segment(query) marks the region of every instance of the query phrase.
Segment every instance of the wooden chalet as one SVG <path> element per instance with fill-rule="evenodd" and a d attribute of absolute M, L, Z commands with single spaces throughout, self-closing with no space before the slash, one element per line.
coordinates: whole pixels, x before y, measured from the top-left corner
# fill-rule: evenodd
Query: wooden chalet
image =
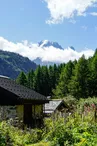
<path fill-rule="evenodd" d="M 29 127 L 41 127 L 41 126 L 43 123 L 43 114 L 44 104 L 47 103 L 48 103 L 48 101 L 46 97 L 34 91 L 16 83 L 16 82 L 9 78 L 8 77 L 0 76 L 0 120 L 4 120 L 12 118 L 13 120 L 17 118 L 18 120 L 23 122 L 23 124 L 28 126 Z"/>
<path fill-rule="evenodd" d="M 59 100 L 61 99 L 57 100 L 59 99 L 53 99 L 48 102 L 50 103 L 45 103 L 45 109 L 44 107 L 45 111 L 44 110 L 45 117 L 49 117 L 58 113 L 59 114 L 62 116 L 64 116 L 64 115 L 68 109 L 68 105 L 66 104 L 64 100 Z"/>

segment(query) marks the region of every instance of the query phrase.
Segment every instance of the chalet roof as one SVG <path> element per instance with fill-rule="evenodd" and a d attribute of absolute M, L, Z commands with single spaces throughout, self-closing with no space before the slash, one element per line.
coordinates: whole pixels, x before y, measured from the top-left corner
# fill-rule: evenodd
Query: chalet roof
<path fill-rule="evenodd" d="M 1 76 L 0 77 L 0 88 L 2 88 L 14 94 L 21 99 L 37 100 L 47 101 L 46 100 L 48 99 L 46 97 L 38 93 L 33 90 L 18 84 L 13 80 L 9 78 Z"/>
<path fill-rule="evenodd" d="M 63 103 L 65 108 L 66 106 L 67 108 L 67 104 L 63 101 L 65 100 L 56 100 L 58 99 L 54 100 L 56 99 L 49 101 L 49 103 L 45 103 L 45 113 L 51 113 L 55 111 L 57 109 L 58 109 L 59 106 Z"/>

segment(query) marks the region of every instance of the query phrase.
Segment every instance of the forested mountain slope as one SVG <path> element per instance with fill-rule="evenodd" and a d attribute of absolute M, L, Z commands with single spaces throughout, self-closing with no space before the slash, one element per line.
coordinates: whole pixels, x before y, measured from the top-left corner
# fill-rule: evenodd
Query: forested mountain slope
<path fill-rule="evenodd" d="M 16 53 L 5 51 L 0 50 L 0 75 L 8 76 L 8 77 L 12 78 L 16 78 L 21 71 L 24 71 L 26 73 L 30 70 L 32 69 L 35 70 L 37 66 L 37 65 L 26 57 L 24 57 Z"/>

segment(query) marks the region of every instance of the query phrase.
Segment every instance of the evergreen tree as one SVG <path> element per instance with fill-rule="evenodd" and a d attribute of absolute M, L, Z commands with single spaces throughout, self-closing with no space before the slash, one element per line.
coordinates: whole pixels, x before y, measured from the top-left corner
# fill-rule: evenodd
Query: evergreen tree
<path fill-rule="evenodd" d="M 47 66 L 42 66 L 42 94 L 46 96 L 48 96 L 50 91 L 49 86 L 49 75 Z"/>
<path fill-rule="evenodd" d="M 54 84 L 53 77 L 54 79 L 54 71 L 53 66 L 49 66 L 48 72 L 49 76 L 49 95 L 53 94 L 52 93 L 52 89 L 53 89 L 55 85 Z"/>
<path fill-rule="evenodd" d="M 27 77 L 27 84 L 29 88 L 33 89 L 34 83 L 34 71 L 32 70 L 28 72 Z"/>
<path fill-rule="evenodd" d="M 16 82 L 19 83 L 19 84 L 27 87 L 27 81 L 26 74 L 24 72 L 20 72 L 19 76 L 17 77 Z"/>
<path fill-rule="evenodd" d="M 33 86 L 35 91 L 36 91 L 42 94 L 42 71 L 40 65 L 39 65 L 35 71 L 34 82 L 34 86 Z"/>
<path fill-rule="evenodd" d="M 58 98 L 61 97 L 65 96 L 69 93 L 68 89 L 68 85 L 71 78 L 74 66 L 73 62 L 71 61 L 69 61 L 66 65 L 62 71 L 60 75 L 60 79 L 59 80 L 58 85 L 57 85 L 55 90 L 53 90 L 54 95 Z"/>
<path fill-rule="evenodd" d="M 84 54 L 79 60 L 77 64 L 76 65 L 74 72 L 74 75 L 73 75 L 71 80 L 69 84 L 69 90 L 72 95 L 77 98 L 87 98 L 89 94 L 88 92 L 89 86 L 89 70 L 88 61 L 86 60 Z"/>
<path fill-rule="evenodd" d="M 53 69 L 53 75 L 54 73 L 53 78 L 53 88 L 54 90 L 58 82 L 59 78 L 59 72 L 58 68 L 56 64 L 54 64 Z"/>
<path fill-rule="evenodd" d="M 65 67 L 65 64 L 61 64 L 57 66 L 55 63 L 53 66 L 49 66 L 48 72 L 49 74 L 49 95 L 50 95 L 54 94 L 52 93 L 52 89 L 53 91 L 58 83 L 60 74 L 63 68 L 64 65 Z"/>
<path fill-rule="evenodd" d="M 92 90 L 94 90 L 93 83 L 93 77 L 94 79 L 93 75 L 92 64 L 93 57 L 91 57 L 87 59 L 89 72 L 88 85 L 88 95 L 91 97 L 93 97 L 94 92 L 93 94 L 94 91 Z"/>
<path fill-rule="evenodd" d="M 92 77 L 91 82 L 91 95 L 93 96 L 97 96 L 97 49 L 96 49 L 94 54 L 91 60 L 91 79 Z"/>
<path fill-rule="evenodd" d="M 59 75 L 59 77 L 66 64 L 64 63 L 62 63 L 58 65 L 58 69 Z"/>

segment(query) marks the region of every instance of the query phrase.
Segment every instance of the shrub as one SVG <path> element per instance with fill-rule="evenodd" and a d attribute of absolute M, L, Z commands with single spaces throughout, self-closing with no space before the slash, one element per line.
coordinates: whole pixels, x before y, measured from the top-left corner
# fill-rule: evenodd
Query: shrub
<path fill-rule="evenodd" d="M 38 142 L 40 140 L 41 140 L 42 131 L 37 129 L 29 129 L 21 130 L 17 128 L 10 125 L 11 124 L 4 121 L 0 123 L 0 146 L 8 146 L 6 145 L 11 146 L 25 146 L 26 144 L 30 144 Z"/>
<path fill-rule="evenodd" d="M 60 118 L 56 121 L 55 121 L 51 119 L 46 119 L 45 123 L 44 140 L 48 142 L 49 141 L 51 141 L 51 146 L 84 146 L 95 146 L 97 143 L 97 138 L 96 140 L 97 134 L 97 122 L 96 124 L 94 116 L 93 111 L 95 108 L 94 104 L 93 106 L 89 112 L 88 114 L 83 115 L 83 110 L 81 113 L 80 110 L 78 110 L 74 113 L 68 116 L 66 121 L 64 118 Z M 91 101 L 89 105 L 91 105 L 93 104 Z M 83 103 L 85 103 L 84 101 Z"/>

